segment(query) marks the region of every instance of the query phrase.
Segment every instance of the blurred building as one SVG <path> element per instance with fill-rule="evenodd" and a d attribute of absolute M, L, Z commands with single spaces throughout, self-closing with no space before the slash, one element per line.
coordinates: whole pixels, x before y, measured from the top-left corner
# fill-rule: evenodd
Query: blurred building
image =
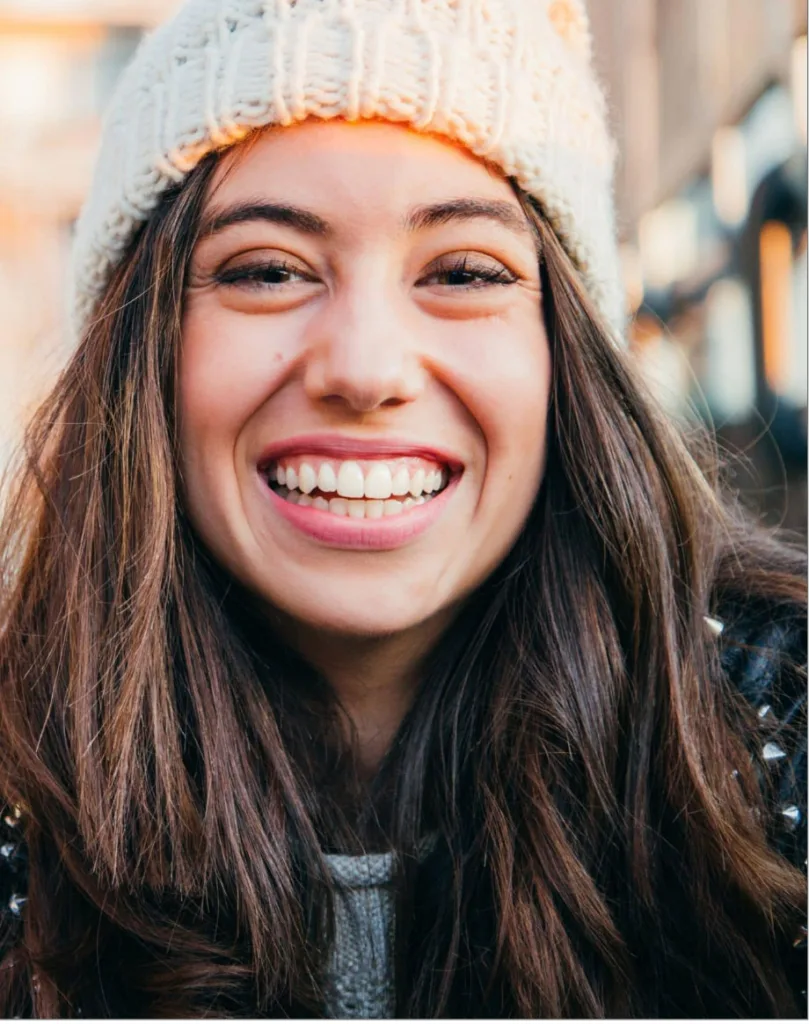
<path fill-rule="evenodd" d="M 805 520 L 806 434 L 806 5 L 798 0 L 589 0 L 596 52 L 622 153 L 616 189 L 626 277 L 634 321 L 631 340 L 654 388 L 674 414 L 710 416 L 726 443 L 750 451 L 750 475 L 739 486 L 762 492 L 758 500 L 766 512 L 802 529 Z M 63 281 L 72 224 L 87 188 L 105 102 L 144 30 L 166 17 L 180 0 L 0 0 L 0 368 L 0 446 L 41 392 L 60 359 Z M 784 477 L 794 499 L 784 505 Z"/>
<path fill-rule="evenodd" d="M 589 0 L 598 60 L 608 92 L 622 154 L 617 186 L 626 277 L 635 318 L 631 340 L 655 390 L 675 415 L 707 417 L 714 425 L 724 448 L 745 453 L 735 483 L 768 520 L 804 531 L 806 522 L 807 398 L 807 8 L 800 0 Z"/>
<path fill-rule="evenodd" d="M 62 337 L 64 278 L 72 226 L 89 183 L 104 104 L 121 70 L 131 56 L 144 28 L 154 25 L 172 8 L 172 0 L 0 0 L 0 233 L 0 453 L 18 438 L 18 426 L 59 367 Z"/>

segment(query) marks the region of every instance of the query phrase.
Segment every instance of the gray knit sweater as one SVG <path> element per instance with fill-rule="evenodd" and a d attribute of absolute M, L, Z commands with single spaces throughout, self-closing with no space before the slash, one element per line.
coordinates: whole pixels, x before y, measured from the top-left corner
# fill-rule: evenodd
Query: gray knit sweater
<path fill-rule="evenodd" d="M 391 883 L 393 874 L 393 853 L 360 856 L 326 855 L 337 891 L 335 911 L 335 938 L 328 970 L 327 998 L 330 1016 L 337 1018 L 392 1018 L 395 1010 L 391 958 L 393 945 L 394 899 Z"/>

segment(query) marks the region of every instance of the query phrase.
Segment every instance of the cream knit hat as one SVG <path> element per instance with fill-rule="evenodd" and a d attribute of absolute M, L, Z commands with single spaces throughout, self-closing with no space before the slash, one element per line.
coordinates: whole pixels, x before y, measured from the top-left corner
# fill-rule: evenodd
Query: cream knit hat
<path fill-rule="evenodd" d="M 586 288 L 618 341 L 624 336 L 624 297 L 616 248 L 612 183 L 615 150 L 606 123 L 605 101 L 591 69 L 591 41 L 583 0 L 188 0 L 173 19 L 147 38 L 120 82 L 106 120 L 93 188 L 78 223 L 74 249 L 71 301 L 76 330 L 83 332 L 113 269 L 168 187 L 183 180 L 209 151 L 237 144 L 255 127 L 292 124 L 310 118 L 382 118 L 453 139 L 498 166 L 535 197 L 581 273 Z"/>

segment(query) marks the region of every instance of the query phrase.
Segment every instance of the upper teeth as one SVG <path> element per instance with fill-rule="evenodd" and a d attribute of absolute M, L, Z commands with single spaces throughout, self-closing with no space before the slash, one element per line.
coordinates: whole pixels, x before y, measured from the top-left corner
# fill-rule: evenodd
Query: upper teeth
<path fill-rule="evenodd" d="M 381 500 L 409 496 L 416 498 L 424 493 L 430 494 L 442 488 L 447 481 L 447 472 L 440 466 L 417 459 L 366 462 L 364 466 L 357 461 L 331 462 L 314 458 L 295 462 L 278 463 L 270 470 L 269 479 L 292 490 L 297 489 L 308 495 L 316 489 L 325 494 L 336 494 L 344 498 Z"/>

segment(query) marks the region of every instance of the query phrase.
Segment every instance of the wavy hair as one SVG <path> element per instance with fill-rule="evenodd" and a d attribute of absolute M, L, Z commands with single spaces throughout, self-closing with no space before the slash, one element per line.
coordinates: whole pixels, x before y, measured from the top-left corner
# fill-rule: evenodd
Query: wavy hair
<path fill-rule="evenodd" d="M 343 714 L 324 679 L 269 632 L 246 595 L 210 558 L 185 517 L 177 436 L 177 369 L 186 274 L 218 156 L 212 155 L 165 197 L 112 277 L 79 348 L 27 432 L 22 465 L 3 517 L 0 628 L 0 793 L 25 808 L 30 886 L 22 936 L 0 970 L 0 1011 L 9 1016 L 28 1004 L 39 1017 L 323 1016 L 323 967 L 332 935 L 333 894 L 322 851 L 359 850 L 384 841 L 398 851 L 396 977 L 398 1016 L 770 1016 L 796 1013 L 778 949 L 803 912 L 804 879 L 767 841 L 764 798 L 753 762 L 755 714 L 735 690 L 702 618 L 761 606 L 799 622 L 806 604 L 801 553 L 753 525 L 722 491 L 707 435 L 684 436 L 648 398 L 630 358 L 612 345 L 556 236 L 532 200 L 517 191 L 540 242 L 545 313 L 553 360 L 547 471 L 529 521 L 506 561 L 475 594 L 430 659 L 421 688 L 369 792 L 362 791 Z M 434 852 L 420 865 L 415 853 L 426 832 L 438 835 Z"/>

